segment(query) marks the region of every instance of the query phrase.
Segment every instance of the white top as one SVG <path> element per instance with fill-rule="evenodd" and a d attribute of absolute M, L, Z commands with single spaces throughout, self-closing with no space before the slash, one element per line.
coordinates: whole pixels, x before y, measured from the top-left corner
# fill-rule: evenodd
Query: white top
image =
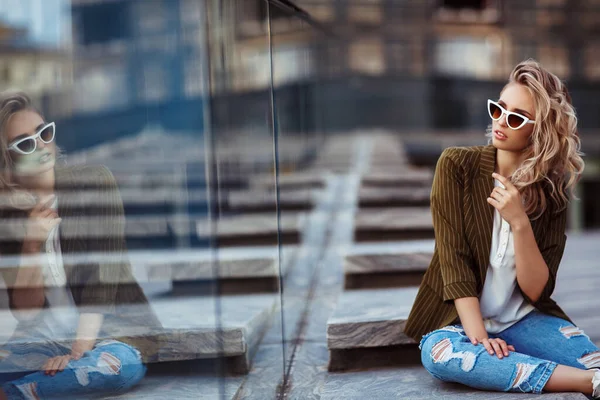
<path fill-rule="evenodd" d="M 27 322 L 29 329 L 33 329 L 37 334 L 49 339 L 57 340 L 60 339 L 73 339 L 76 332 L 79 314 L 69 287 L 67 287 L 67 281 L 63 261 L 62 253 L 60 245 L 59 226 L 57 226 L 50 231 L 44 247 L 44 254 L 40 258 L 45 289 L 45 294 L 50 312 L 44 312 L 41 314 L 42 318 L 36 318 L 32 321 Z M 53 209 L 58 208 L 56 199 L 52 206 Z"/>
<path fill-rule="evenodd" d="M 490 333 L 498 333 L 508 328 L 532 311 L 534 307 L 525 300 L 517 287 L 515 257 L 513 235 L 510 225 L 502 218 L 499 211 L 495 208 L 490 257 L 486 278 L 480 301 L 480 307 L 485 328 Z M 495 179 L 495 185 L 504 188 L 501 182 Z"/>

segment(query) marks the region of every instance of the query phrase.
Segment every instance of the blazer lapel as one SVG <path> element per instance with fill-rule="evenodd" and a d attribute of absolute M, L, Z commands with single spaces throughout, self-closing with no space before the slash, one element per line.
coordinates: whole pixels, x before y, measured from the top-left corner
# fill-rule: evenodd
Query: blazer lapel
<path fill-rule="evenodd" d="M 487 269 L 489 262 L 491 248 L 494 208 L 486 201 L 494 187 L 494 178 L 491 176 L 495 169 L 496 157 L 496 148 L 490 144 L 484 147 L 481 155 L 479 165 L 479 174 L 474 181 L 474 189 L 473 193 L 474 211 L 479 210 L 483 210 L 481 213 L 482 221 L 475 220 L 476 225 L 475 229 L 479 234 L 477 237 L 479 241 L 475 247 L 481 251 L 477 251 L 477 262 L 481 279 L 482 289 L 487 273 Z"/>
<path fill-rule="evenodd" d="M 74 253 L 85 251 L 82 239 L 78 234 L 79 218 L 80 215 L 75 211 L 78 207 L 74 204 L 77 194 L 78 188 L 70 169 L 56 169 L 55 188 L 58 200 L 58 214 L 63 220 L 59 226 L 60 244 L 62 253 L 68 257 Z M 69 281 L 73 280 L 74 263 L 65 261 L 64 266 L 66 275 Z"/>

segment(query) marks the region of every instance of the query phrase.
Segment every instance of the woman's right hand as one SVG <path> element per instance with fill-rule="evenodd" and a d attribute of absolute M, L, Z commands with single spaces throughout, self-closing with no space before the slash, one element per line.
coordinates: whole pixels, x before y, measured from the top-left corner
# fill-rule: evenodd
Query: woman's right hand
<path fill-rule="evenodd" d="M 509 351 L 516 352 L 514 346 L 508 344 L 503 340 L 499 338 L 492 338 L 484 337 L 480 339 L 474 336 L 469 338 L 474 346 L 480 343 L 484 346 L 490 355 L 496 354 L 498 358 L 502 359 L 505 356 L 509 356 Z"/>
<path fill-rule="evenodd" d="M 48 237 L 51 230 L 61 222 L 61 218 L 59 218 L 57 212 L 50 208 L 55 199 L 55 195 L 52 195 L 47 198 L 39 201 L 30 212 L 28 218 L 26 225 L 25 240 L 26 243 L 39 245 L 45 242 Z"/>

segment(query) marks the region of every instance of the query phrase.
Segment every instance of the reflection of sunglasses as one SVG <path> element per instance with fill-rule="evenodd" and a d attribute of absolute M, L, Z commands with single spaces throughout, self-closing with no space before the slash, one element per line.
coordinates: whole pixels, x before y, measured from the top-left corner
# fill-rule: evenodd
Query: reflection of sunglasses
<path fill-rule="evenodd" d="M 519 129 L 528 123 L 533 124 L 536 122 L 520 114 L 514 112 L 508 111 L 499 104 L 493 101 L 488 99 L 488 112 L 491 118 L 495 121 L 499 120 L 503 114 L 506 114 L 506 120 L 507 124 L 511 129 L 515 130 Z"/>
<path fill-rule="evenodd" d="M 39 137 L 41 141 L 47 144 L 53 142 L 55 135 L 55 123 L 51 122 L 42 127 L 40 130 L 33 135 L 25 137 L 16 141 L 9 145 L 9 149 L 21 154 L 26 155 L 31 154 L 36 151 L 37 145 L 37 138 Z"/>

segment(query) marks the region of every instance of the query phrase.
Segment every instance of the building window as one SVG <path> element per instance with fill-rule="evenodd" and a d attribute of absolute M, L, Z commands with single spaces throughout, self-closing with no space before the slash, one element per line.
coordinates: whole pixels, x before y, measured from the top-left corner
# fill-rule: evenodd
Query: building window
<path fill-rule="evenodd" d="M 379 75 L 384 73 L 386 68 L 382 42 L 378 39 L 366 39 L 351 43 L 349 50 L 349 63 L 352 70 L 372 75 Z"/>
<path fill-rule="evenodd" d="M 276 85 L 279 85 L 288 82 L 300 81 L 310 76 L 312 69 L 312 58 L 309 49 L 296 46 L 285 47 L 281 47 L 273 49 L 273 80 Z"/>
<path fill-rule="evenodd" d="M 358 4 L 350 4 L 347 9 L 348 17 L 349 21 L 356 23 L 367 24 L 380 24 L 382 21 L 383 12 L 382 11 L 381 0 L 369 0 Z"/>
<path fill-rule="evenodd" d="M 458 23 L 494 23 L 499 21 L 499 12 L 500 8 L 497 0 L 439 0 L 434 14 L 434 18 L 441 22 Z"/>
<path fill-rule="evenodd" d="M 441 38 L 435 43 L 434 52 L 434 70 L 439 74 L 444 75 L 470 77 L 480 79 L 488 79 L 502 76 L 503 70 L 501 53 L 502 45 L 501 41 L 496 38 L 481 38 L 469 36 L 461 36 L 463 37 L 445 38 Z"/>
<path fill-rule="evenodd" d="M 130 38 L 131 34 L 130 17 L 130 3 L 126 1 L 112 1 L 86 5 L 80 8 L 79 20 L 81 31 L 80 36 L 83 45 L 101 44 L 111 42 L 117 40 L 122 40 Z"/>
<path fill-rule="evenodd" d="M 82 73 L 77 78 L 75 82 L 75 89 L 73 92 L 73 111 L 95 112 L 105 110 L 120 108 L 129 104 L 130 99 L 127 82 L 127 76 L 123 65 L 104 65 L 93 68 Z"/>
<path fill-rule="evenodd" d="M 488 3 L 484 0 L 441 0 L 441 7 L 446 8 L 458 10 L 466 9 L 481 10 L 485 9 L 485 3 Z"/>

